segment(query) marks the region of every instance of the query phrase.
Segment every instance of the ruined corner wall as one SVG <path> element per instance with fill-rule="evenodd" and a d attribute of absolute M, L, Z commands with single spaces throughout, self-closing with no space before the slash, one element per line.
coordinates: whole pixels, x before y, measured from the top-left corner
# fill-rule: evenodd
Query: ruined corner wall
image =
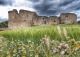
<path fill-rule="evenodd" d="M 59 24 L 59 18 L 56 16 L 51 16 L 49 17 L 48 18 L 48 24 L 50 25 Z"/>
<path fill-rule="evenodd" d="M 77 15 L 73 13 L 62 13 L 60 16 L 61 25 L 62 24 L 73 24 L 77 22 Z"/>
<path fill-rule="evenodd" d="M 32 26 L 33 24 L 33 14 L 34 16 L 35 12 L 33 12 L 25 10 L 20 10 L 19 13 L 19 15 L 22 17 L 20 18 L 26 22 L 26 26 Z"/>
<path fill-rule="evenodd" d="M 8 28 L 17 27 L 15 25 L 15 21 L 18 15 L 18 13 L 16 9 L 12 9 L 14 10 L 8 12 L 8 17 L 9 19 L 8 24 Z"/>
<path fill-rule="evenodd" d="M 34 14 L 33 17 L 33 25 L 36 25 L 37 27 L 38 23 L 38 18 L 37 14 Z"/>
<path fill-rule="evenodd" d="M 16 9 L 12 9 L 14 10 L 8 12 L 9 22 L 8 23 L 8 27 L 12 29 L 13 28 L 18 28 L 30 26 L 33 24 L 33 19 L 32 19 L 34 14 L 36 13 L 24 10 L 20 10 L 19 13 L 18 13 Z"/>
<path fill-rule="evenodd" d="M 33 19 L 34 21 L 34 25 L 39 25 L 37 26 L 46 25 L 48 24 L 48 17 L 44 16 L 37 16 L 37 13 L 36 16 L 35 14 Z"/>

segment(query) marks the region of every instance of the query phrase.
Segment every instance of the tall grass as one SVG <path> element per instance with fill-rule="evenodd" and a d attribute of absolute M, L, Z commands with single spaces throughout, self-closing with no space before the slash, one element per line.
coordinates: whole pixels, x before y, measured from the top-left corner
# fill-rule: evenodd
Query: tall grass
<path fill-rule="evenodd" d="M 75 56 L 79 57 L 80 56 L 79 52 L 80 54 L 80 25 L 57 25 L 53 26 L 39 26 L 29 27 L 16 29 L 5 31 L 1 31 L 0 33 L 0 37 L 1 35 L 0 39 L 5 40 L 3 41 L 2 42 L 0 46 L 1 47 L 0 51 L 0 53 L 1 51 L 0 56 L 7 57 L 19 57 L 17 56 L 22 57 L 54 57 L 52 56 L 57 57 L 75 57 Z M 2 37 L 4 38 L 1 38 Z M 7 39 L 4 39 L 5 38 Z"/>
<path fill-rule="evenodd" d="M 12 38 L 21 40 L 20 39 L 22 40 L 29 39 L 31 39 L 29 38 L 36 40 L 38 40 L 44 37 L 45 35 L 50 36 L 51 39 L 60 40 L 61 38 L 59 34 L 57 29 L 57 25 L 53 26 L 42 26 L 28 27 L 24 28 L 16 29 L 5 31 L 0 32 L 0 36 L 2 36 L 10 40 Z M 80 25 L 61 25 L 60 27 L 63 34 L 63 28 L 66 28 L 67 31 L 69 36 L 72 38 L 75 38 L 76 40 L 80 40 Z M 64 36 L 62 33 L 62 38 L 64 38 Z"/>

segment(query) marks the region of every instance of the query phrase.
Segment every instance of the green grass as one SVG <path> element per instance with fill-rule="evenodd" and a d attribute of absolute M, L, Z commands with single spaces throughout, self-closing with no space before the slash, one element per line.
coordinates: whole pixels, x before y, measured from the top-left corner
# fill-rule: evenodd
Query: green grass
<path fill-rule="evenodd" d="M 53 25 L 55 26 L 40 26 L 28 27 L 24 28 L 16 29 L 5 31 L 0 32 L 0 36 L 2 36 L 10 40 L 12 38 L 17 39 L 21 40 L 19 39 L 23 40 L 31 38 L 31 39 L 38 40 L 44 37 L 45 35 L 50 36 L 51 39 L 60 40 L 61 39 L 58 33 L 57 26 L 58 25 Z M 74 38 L 77 40 L 80 40 L 80 25 L 60 25 L 60 27 L 63 33 L 63 28 L 66 28 L 67 32 L 69 37 Z M 63 37 L 64 39 L 64 36 Z"/>
<path fill-rule="evenodd" d="M 71 50 L 69 51 L 72 52 L 72 54 L 68 56 L 76 57 L 75 56 L 80 56 L 78 53 L 79 53 L 80 48 L 77 52 L 76 50 L 75 53 L 77 53 L 77 55 L 76 55 L 71 51 L 72 49 L 73 44 L 71 43 L 74 43 L 78 41 L 80 41 L 80 25 L 59 25 L 61 29 L 62 35 L 61 34 L 62 38 L 60 37 L 59 32 L 57 29 L 58 25 L 53 25 L 55 26 L 37 26 L 22 28 L 16 29 L 4 31 L 0 31 L 0 36 L 4 37 L 8 40 L 10 41 L 6 44 L 8 45 L 5 44 L 3 50 L 4 52 L 6 49 L 6 53 L 5 52 L 1 53 L 1 55 L 5 54 L 5 56 L 2 57 L 5 57 L 7 54 L 6 54 L 8 51 L 11 53 L 7 55 L 9 55 L 12 54 L 14 49 L 18 50 L 18 46 L 20 42 L 22 48 L 23 45 L 27 51 L 28 51 L 25 55 L 29 57 L 30 57 L 31 50 L 29 54 L 29 50 L 31 46 L 30 45 L 34 46 L 31 48 L 33 51 L 32 53 L 34 54 L 33 57 L 35 57 L 36 53 L 37 54 L 42 57 L 49 57 L 53 56 L 55 57 L 59 57 L 59 53 L 54 56 L 54 55 L 52 52 L 53 49 L 52 49 L 54 45 L 54 48 L 58 46 L 56 42 L 55 44 L 51 42 L 53 41 L 51 40 L 60 41 L 61 44 L 63 40 L 65 42 L 68 44 L 69 44 L 69 48 L 67 48 Z M 50 37 L 51 41 L 50 43 L 49 41 L 50 45 L 50 49 L 48 51 L 48 47 L 47 44 L 44 43 L 40 41 L 41 39 L 45 37 L 45 35 Z M 63 33 L 63 28 L 66 28 L 68 36 L 69 37 L 71 38 L 69 39 L 75 39 L 75 41 L 72 40 L 70 43 L 67 43 L 68 39 L 67 41 Z M 28 44 L 28 40 L 33 41 L 29 43 Z M 75 46 L 78 45 L 77 43 Z M 13 37 L 14 40 L 12 40 Z M 46 55 L 47 54 L 47 56 L 43 56 Z M 39 48 L 38 50 L 36 49 Z M 65 57 L 65 55 L 63 56 L 64 57 Z M 68 57 L 67 55 L 66 57 Z M 43 49 L 45 50 L 42 50 Z M 22 55 L 22 52 L 21 53 Z M 26 55 L 27 54 L 29 55 Z M 62 57 L 62 54 L 61 56 Z"/>

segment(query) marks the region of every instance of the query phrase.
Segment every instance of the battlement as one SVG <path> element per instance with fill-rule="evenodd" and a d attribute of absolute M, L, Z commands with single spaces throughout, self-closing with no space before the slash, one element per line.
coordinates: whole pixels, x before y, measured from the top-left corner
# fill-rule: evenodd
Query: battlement
<path fill-rule="evenodd" d="M 31 26 L 36 25 L 36 26 L 47 25 L 61 24 L 72 24 L 77 22 L 77 15 L 73 13 L 61 13 L 59 17 L 55 16 L 49 16 L 51 17 L 43 16 L 39 16 L 34 12 L 33 12 L 26 10 L 22 10 L 24 9 L 19 10 L 19 14 L 18 11 L 15 9 L 11 10 L 13 11 L 8 11 L 9 22 L 8 23 L 8 27 L 12 29 L 13 28 L 18 28 Z"/>

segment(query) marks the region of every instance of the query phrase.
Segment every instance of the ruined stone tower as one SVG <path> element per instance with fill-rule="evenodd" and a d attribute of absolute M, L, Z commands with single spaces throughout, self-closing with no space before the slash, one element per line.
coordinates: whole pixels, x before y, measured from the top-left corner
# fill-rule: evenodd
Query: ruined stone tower
<path fill-rule="evenodd" d="M 60 20 L 61 24 L 73 24 L 77 22 L 77 15 L 73 13 L 62 13 L 60 16 Z"/>
<path fill-rule="evenodd" d="M 36 13 L 25 10 L 21 10 L 20 9 L 19 14 L 16 9 L 12 9 L 14 10 L 8 12 L 9 21 L 8 26 L 10 28 L 18 28 L 25 27 L 33 25 L 33 15 Z"/>
<path fill-rule="evenodd" d="M 77 22 L 77 15 L 73 13 L 62 13 L 59 17 L 55 16 L 45 17 L 47 16 L 39 16 L 34 12 L 29 11 L 25 10 L 21 10 L 23 9 L 19 10 L 19 14 L 18 11 L 16 9 L 12 9 L 14 10 L 8 12 L 9 21 L 8 22 L 8 27 L 12 29 L 13 28 L 19 28 L 26 27 L 34 25 L 39 26 L 45 25 L 49 25 L 62 24 L 72 24 Z"/>

